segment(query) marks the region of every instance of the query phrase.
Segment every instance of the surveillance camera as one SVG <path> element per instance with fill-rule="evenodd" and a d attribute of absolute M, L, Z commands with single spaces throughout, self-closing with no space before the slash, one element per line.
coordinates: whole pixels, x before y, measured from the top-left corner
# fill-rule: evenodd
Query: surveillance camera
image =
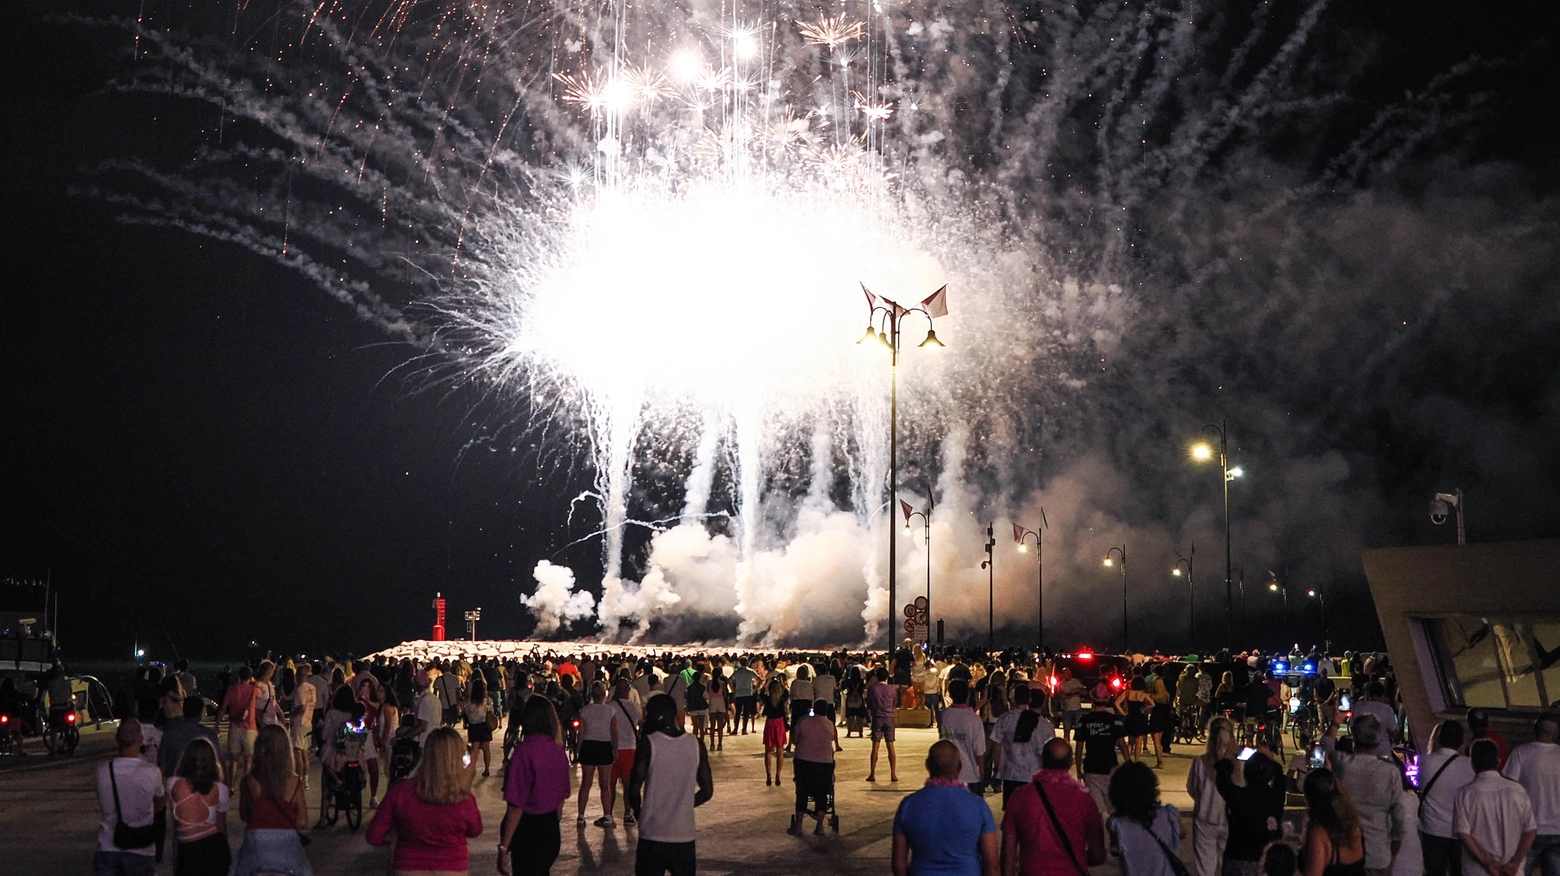
<path fill-rule="evenodd" d="M 1439 498 L 1435 498 L 1430 504 L 1430 518 L 1433 524 L 1439 525 L 1444 523 L 1447 519 L 1449 511 L 1448 504 Z"/>

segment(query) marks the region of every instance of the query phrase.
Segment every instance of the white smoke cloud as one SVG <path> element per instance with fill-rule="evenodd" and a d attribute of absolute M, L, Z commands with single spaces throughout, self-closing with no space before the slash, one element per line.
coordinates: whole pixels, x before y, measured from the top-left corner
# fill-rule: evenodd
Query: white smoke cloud
<path fill-rule="evenodd" d="M 521 601 L 537 619 L 536 633 L 540 635 L 550 635 L 557 632 L 564 624 L 576 622 L 594 616 L 596 609 L 596 598 L 588 591 L 574 590 L 575 576 L 571 569 L 541 559 L 532 573 L 537 585 L 533 593 L 521 596 Z"/>

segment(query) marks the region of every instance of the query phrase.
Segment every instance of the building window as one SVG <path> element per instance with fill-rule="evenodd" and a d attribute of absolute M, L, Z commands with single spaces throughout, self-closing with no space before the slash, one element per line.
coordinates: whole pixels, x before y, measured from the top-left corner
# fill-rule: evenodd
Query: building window
<path fill-rule="evenodd" d="M 1440 688 L 1449 706 L 1503 709 L 1540 710 L 1547 704 L 1560 704 L 1560 627 L 1560 623 L 1519 621 L 1467 615 L 1452 615 L 1422 620 L 1434 657 L 1434 668 Z"/>

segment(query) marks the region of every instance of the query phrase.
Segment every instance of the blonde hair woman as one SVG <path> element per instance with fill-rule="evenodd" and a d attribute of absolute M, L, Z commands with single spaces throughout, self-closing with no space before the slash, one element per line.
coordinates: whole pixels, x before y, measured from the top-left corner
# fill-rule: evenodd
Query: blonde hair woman
<path fill-rule="evenodd" d="M 1212 719 L 1207 727 L 1207 746 L 1204 754 L 1193 760 L 1185 788 L 1194 801 L 1193 818 L 1193 836 L 1196 876 L 1213 876 L 1222 856 L 1228 833 L 1224 800 L 1217 790 L 1215 766 L 1219 761 L 1234 758 L 1237 751 L 1233 723 L 1223 716 Z"/>
<path fill-rule="evenodd" d="M 409 779 L 391 784 L 367 830 L 367 841 L 374 846 L 386 845 L 392 832 L 397 836 L 391 868 L 397 874 L 420 872 L 464 873 L 469 871 L 468 840 L 481 834 L 484 826 L 471 788 L 472 772 L 463 761 L 468 748 L 456 730 L 446 726 L 430 733 L 417 770 Z"/>
<path fill-rule="evenodd" d="M 296 774 L 292 742 L 287 731 L 279 725 L 273 724 L 261 728 L 257 734 L 251 768 L 241 787 L 240 814 L 246 825 L 244 840 L 229 871 L 229 876 L 245 876 L 274 871 L 285 872 L 301 876 L 313 876 L 312 868 L 304 854 L 299 831 L 308 824 L 308 809 L 301 782 Z"/>

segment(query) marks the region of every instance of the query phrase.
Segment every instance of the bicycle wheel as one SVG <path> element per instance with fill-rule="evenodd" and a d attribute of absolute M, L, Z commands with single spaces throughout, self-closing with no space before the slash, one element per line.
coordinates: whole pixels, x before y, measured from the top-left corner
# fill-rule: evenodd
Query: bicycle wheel
<path fill-rule="evenodd" d="M 335 825 L 340 815 L 339 806 L 338 795 L 333 793 L 326 797 L 325 813 L 323 813 L 325 821 L 331 826 Z"/>
<path fill-rule="evenodd" d="M 362 797 L 361 790 L 358 790 L 349 801 L 345 811 L 347 826 L 354 832 L 359 828 L 362 822 Z"/>

